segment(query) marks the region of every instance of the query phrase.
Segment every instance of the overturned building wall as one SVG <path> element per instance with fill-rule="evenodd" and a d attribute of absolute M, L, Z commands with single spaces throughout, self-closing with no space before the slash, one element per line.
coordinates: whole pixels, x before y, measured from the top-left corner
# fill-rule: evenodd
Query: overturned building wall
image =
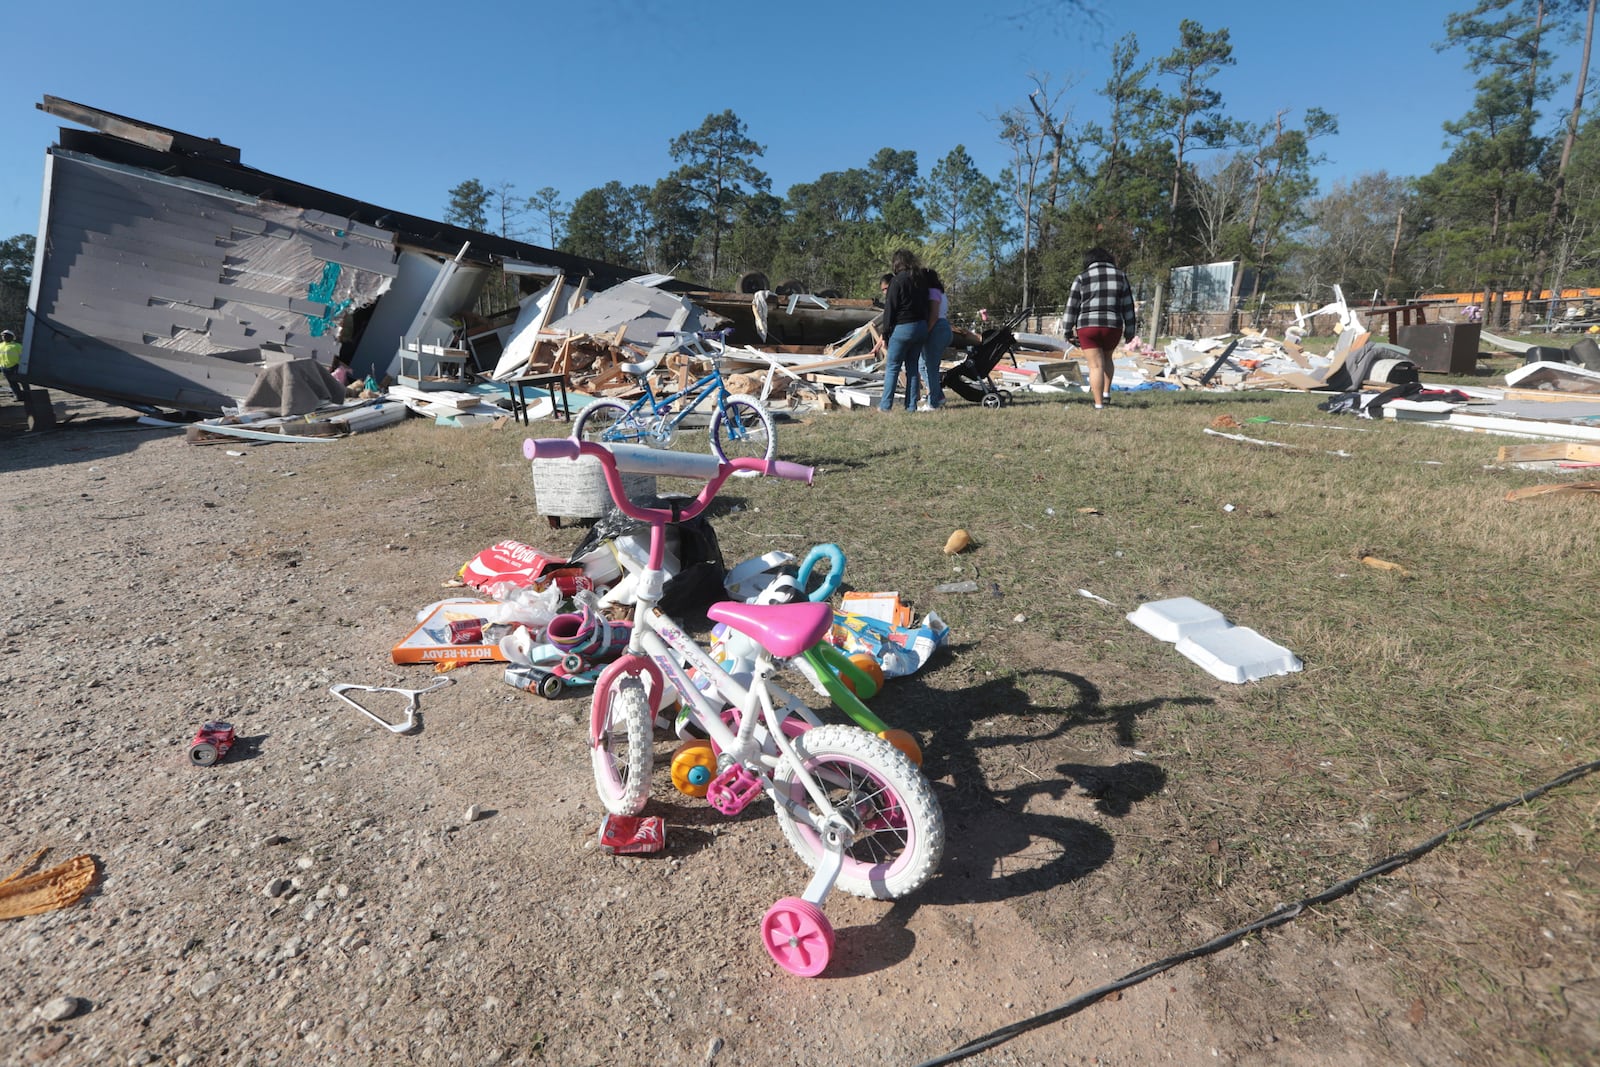
<path fill-rule="evenodd" d="M 49 97 L 39 107 L 103 132 L 67 130 L 47 155 L 39 237 L 24 333 L 22 373 L 29 384 L 116 403 L 214 413 L 239 403 L 267 363 L 308 357 L 327 367 L 338 353 L 353 354 L 357 370 L 394 373 L 405 341 L 442 344 L 455 327 L 452 318 L 471 306 L 489 273 L 504 259 L 543 264 L 604 287 L 638 272 L 392 211 L 245 167 L 232 147 Z"/>
<path fill-rule="evenodd" d="M 173 404 L 208 411 L 234 402 L 250 387 L 263 360 L 309 357 L 327 363 L 339 351 L 338 326 L 343 312 L 381 297 L 395 272 L 391 234 L 203 185 L 56 151 L 48 157 L 43 241 L 32 292 L 25 375 L 31 384 L 136 404 Z"/>

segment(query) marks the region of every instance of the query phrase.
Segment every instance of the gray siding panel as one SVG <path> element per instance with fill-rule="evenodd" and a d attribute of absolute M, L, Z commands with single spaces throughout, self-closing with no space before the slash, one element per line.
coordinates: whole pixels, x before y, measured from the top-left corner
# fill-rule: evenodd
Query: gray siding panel
<path fill-rule="evenodd" d="M 43 386 L 149 404 L 194 404 L 196 410 L 210 410 L 243 396 L 255 379 L 255 366 L 239 364 L 238 349 L 255 356 L 262 345 L 280 345 L 288 353 L 328 361 L 339 348 L 334 329 L 321 323 L 336 309 L 374 301 L 398 270 L 391 235 L 369 227 L 354 228 L 321 213 L 174 185 L 158 177 L 52 152 L 45 250 L 37 273 L 36 329 L 29 351 L 29 380 Z M 310 291 L 333 281 L 325 300 L 311 300 Z"/>

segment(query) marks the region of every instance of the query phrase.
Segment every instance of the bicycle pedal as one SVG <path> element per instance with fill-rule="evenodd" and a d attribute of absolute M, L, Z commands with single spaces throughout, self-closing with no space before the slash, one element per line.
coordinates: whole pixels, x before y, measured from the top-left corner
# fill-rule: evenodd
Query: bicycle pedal
<path fill-rule="evenodd" d="M 711 806 L 722 814 L 731 816 L 741 813 L 763 790 L 762 780 L 743 766 L 734 765 L 719 773 L 708 785 L 706 799 Z"/>

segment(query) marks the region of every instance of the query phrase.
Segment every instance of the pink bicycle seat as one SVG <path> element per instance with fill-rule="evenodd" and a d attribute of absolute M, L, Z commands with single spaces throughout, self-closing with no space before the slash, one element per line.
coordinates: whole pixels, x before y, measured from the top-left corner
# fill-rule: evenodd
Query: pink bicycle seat
<path fill-rule="evenodd" d="M 830 603 L 805 601 L 793 604 L 759 605 L 729 601 L 713 604 L 706 615 L 713 621 L 723 623 L 752 639 L 779 658 L 788 658 L 798 655 L 819 642 L 832 624 L 833 612 Z"/>

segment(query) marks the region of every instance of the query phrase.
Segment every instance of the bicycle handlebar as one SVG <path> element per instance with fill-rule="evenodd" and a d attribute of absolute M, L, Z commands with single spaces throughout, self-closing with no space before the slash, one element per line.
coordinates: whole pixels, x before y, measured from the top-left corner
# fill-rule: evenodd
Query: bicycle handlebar
<path fill-rule="evenodd" d="M 613 501 L 624 514 L 644 522 L 680 522 L 696 516 L 708 506 L 728 477 L 741 470 L 750 470 L 768 476 L 812 483 L 814 468 L 786 461 L 741 457 L 723 464 L 715 455 L 675 452 L 634 445 L 606 445 L 569 438 L 524 439 L 523 451 L 526 459 L 577 459 L 582 456 L 593 456 L 600 462 Z M 630 501 L 621 479 L 622 472 L 700 479 L 707 483 L 689 505 L 670 508 L 643 507 Z"/>

